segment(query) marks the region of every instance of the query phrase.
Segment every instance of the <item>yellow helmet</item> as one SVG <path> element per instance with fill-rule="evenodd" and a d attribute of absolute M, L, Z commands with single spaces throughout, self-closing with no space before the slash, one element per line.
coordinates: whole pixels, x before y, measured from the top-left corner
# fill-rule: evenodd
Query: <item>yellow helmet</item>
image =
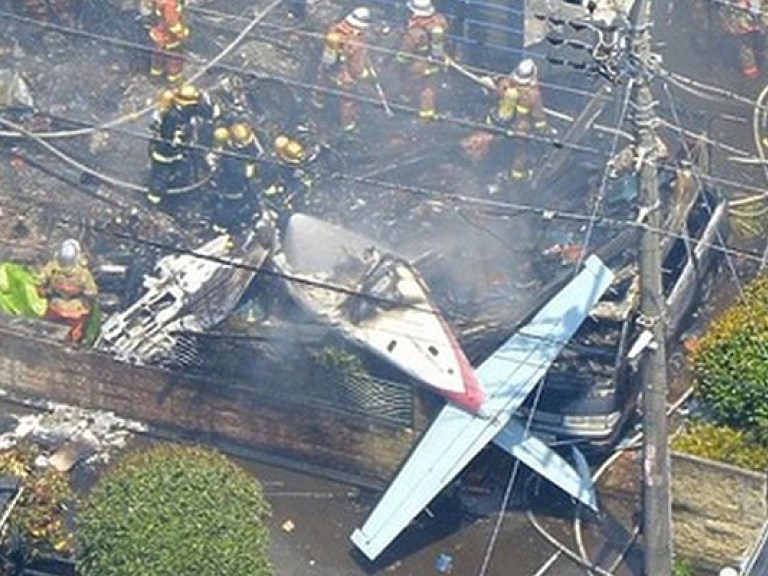
<path fill-rule="evenodd" d="M 274 141 L 274 148 L 279 158 L 286 163 L 295 165 L 300 164 L 305 160 L 305 151 L 300 143 L 283 135 L 279 135 Z"/>
<path fill-rule="evenodd" d="M 341 48 L 344 41 L 344 37 L 340 32 L 332 31 L 327 34 L 325 41 L 328 48 L 332 50 L 337 51 Z"/>
<path fill-rule="evenodd" d="M 215 129 L 213 135 L 215 143 L 219 145 L 224 144 L 228 140 L 230 135 L 229 131 L 226 127 L 220 126 Z"/>
<path fill-rule="evenodd" d="M 248 124 L 244 122 L 234 124 L 230 129 L 230 132 L 233 139 L 236 143 L 241 144 L 245 144 L 249 142 L 253 136 L 253 130 Z"/>
<path fill-rule="evenodd" d="M 175 94 L 175 102 L 181 105 L 188 105 L 196 103 L 200 97 L 200 91 L 191 84 L 184 84 L 178 88 Z"/>
<path fill-rule="evenodd" d="M 157 107 L 159 111 L 165 112 L 170 108 L 173 103 L 174 99 L 174 94 L 172 90 L 164 90 L 160 95 L 157 102 Z"/>

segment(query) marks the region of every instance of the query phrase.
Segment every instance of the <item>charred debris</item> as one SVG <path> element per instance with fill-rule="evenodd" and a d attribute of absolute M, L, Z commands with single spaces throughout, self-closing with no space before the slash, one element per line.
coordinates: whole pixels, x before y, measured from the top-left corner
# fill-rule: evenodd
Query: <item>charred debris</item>
<path fill-rule="evenodd" d="M 438 97 L 441 119 L 421 123 L 392 66 L 402 14 L 388 4 L 373 5 L 377 18 L 372 59 L 394 115 L 389 116 L 374 88 L 360 93 L 360 131 L 351 137 L 336 130 L 333 112 L 313 110 L 311 95 L 326 26 L 355 6 L 323 1 L 281 5 L 195 83 L 234 118 L 247 119 L 264 145 L 266 165 L 275 162 L 270 143 L 285 133 L 310 151 L 303 170 L 312 185 L 301 212 L 371 239 L 413 267 L 428 287 L 432 301 L 475 364 L 569 279 L 584 253 L 598 252 L 622 274 L 614 295 L 631 293 L 636 277 L 636 190 L 632 169 L 611 156 L 632 143 L 620 134 L 595 128 L 616 122 L 622 88 L 610 86 L 600 77 L 543 70 L 543 97 L 558 135 L 551 138 L 495 138 L 488 155 L 480 161 L 467 157 L 461 141 L 483 126 L 490 95 L 459 74 L 442 71 Z M 211 226 L 210 182 L 204 173 L 165 210 L 147 205 L 149 113 L 163 87 L 147 77 L 148 48 L 140 10 L 130 2 L 84 0 L 68 4 L 70 12 L 40 19 L 20 1 L 0 1 L 0 255 L 2 259 L 39 265 L 62 238 L 77 237 L 86 249 L 100 289 L 99 300 L 105 312 L 114 315 L 137 305 L 146 291 L 145 276 L 162 282 L 161 258 L 181 258 L 217 241 Z M 204 371 L 259 373 L 285 390 L 361 413 L 408 414 L 409 376 L 338 336 L 291 297 L 300 281 L 267 254 L 278 249 L 288 215 L 275 222 L 261 222 L 261 229 L 277 230 L 248 255 L 242 249 L 255 239 L 247 234 L 235 238 L 239 274 L 235 301 L 227 302 L 228 313 L 210 312 L 232 295 L 226 282 L 183 303 L 207 321 L 175 325 L 168 333 L 173 353 L 156 360 L 164 365 Z M 185 65 L 188 75 L 200 71 L 232 42 L 260 8 L 247 2 L 188 2 L 188 24 L 192 30 Z M 709 214 L 719 201 L 715 191 L 693 196 L 684 183 L 693 171 L 707 170 L 706 150 L 696 143 L 693 154 L 670 149 L 661 177 L 669 227 L 685 237 L 692 207 Z M 618 303 L 578 336 L 554 369 L 558 373 L 613 372 L 615 357 L 596 362 L 581 353 L 628 339 L 626 320 L 635 314 L 635 303 Z M 523 147 L 537 161 L 532 179 L 520 182 L 501 177 L 512 155 Z M 128 360 L 143 361 L 119 341 L 132 326 L 108 324 L 106 349 Z M 472 62 L 505 74 L 515 63 L 507 54 L 485 62 Z M 214 249 L 210 258 L 220 264 L 233 256 Z M 156 302 L 144 308 L 146 321 L 153 321 L 153 306 L 170 304 Z M 334 387 L 332 375 L 343 374 L 344 391 Z M 317 378 L 319 365 L 324 382 L 306 382 Z M 604 179 L 608 158 L 614 165 Z"/>

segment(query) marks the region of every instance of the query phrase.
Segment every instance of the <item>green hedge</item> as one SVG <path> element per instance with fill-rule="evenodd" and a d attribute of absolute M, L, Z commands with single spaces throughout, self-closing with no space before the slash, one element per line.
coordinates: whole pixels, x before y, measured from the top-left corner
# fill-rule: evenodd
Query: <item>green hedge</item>
<path fill-rule="evenodd" d="M 691 562 L 687 559 L 678 557 L 674 559 L 672 569 L 672 576 L 695 576 L 695 570 Z"/>
<path fill-rule="evenodd" d="M 768 448 L 755 444 L 742 432 L 728 427 L 698 422 L 688 423 L 686 431 L 675 437 L 671 443 L 674 450 L 710 459 L 748 469 L 764 472 L 768 467 Z"/>
<path fill-rule="evenodd" d="M 274 572 L 268 558 L 269 536 L 265 521 L 270 512 L 259 483 L 246 472 L 220 454 L 198 448 L 162 445 L 147 451 L 133 454 L 119 464 L 96 484 L 78 520 L 81 548 L 79 574 L 87 576 L 272 576 Z"/>
<path fill-rule="evenodd" d="M 715 320 L 699 343 L 693 355 L 693 365 L 697 382 L 697 393 L 711 410 L 716 423 L 738 427 L 754 437 L 763 441 L 768 439 L 768 275 L 763 275 L 746 286 L 744 299 L 731 307 Z"/>

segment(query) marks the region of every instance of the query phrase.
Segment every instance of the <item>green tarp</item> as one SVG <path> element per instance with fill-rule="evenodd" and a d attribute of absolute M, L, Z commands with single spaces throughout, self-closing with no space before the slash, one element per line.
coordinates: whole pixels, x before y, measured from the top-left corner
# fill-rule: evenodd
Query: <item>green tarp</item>
<path fill-rule="evenodd" d="M 45 313 L 47 304 L 46 299 L 38 295 L 36 274 L 29 268 L 16 264 L 4 262 L 0 262 L 0 312 L 32 318 L 41 317 Z"/>

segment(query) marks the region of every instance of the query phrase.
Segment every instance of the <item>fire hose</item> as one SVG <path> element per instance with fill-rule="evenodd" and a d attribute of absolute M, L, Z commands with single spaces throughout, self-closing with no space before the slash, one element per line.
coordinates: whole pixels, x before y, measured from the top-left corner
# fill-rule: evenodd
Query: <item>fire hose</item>
<path fill-rule="evenodd" d="M 370 60 L 367 67 L 377 93 L 379 99 L 384 109 L 387 116 L 390 117 L 395 116 L 390 106 L 382 85 L 379 81 L 377 72 Z"/>
<path fill-rule="evenodd" d="M 485 76 L 481 76 L 472 72 L 465 67 L 459 64 L 450 57 L 446 57 L 445 60 L 446 65 L 470 80 L 486 88 L 491 90 L 495 88 L 495 82 L 491 77 Z"/>

